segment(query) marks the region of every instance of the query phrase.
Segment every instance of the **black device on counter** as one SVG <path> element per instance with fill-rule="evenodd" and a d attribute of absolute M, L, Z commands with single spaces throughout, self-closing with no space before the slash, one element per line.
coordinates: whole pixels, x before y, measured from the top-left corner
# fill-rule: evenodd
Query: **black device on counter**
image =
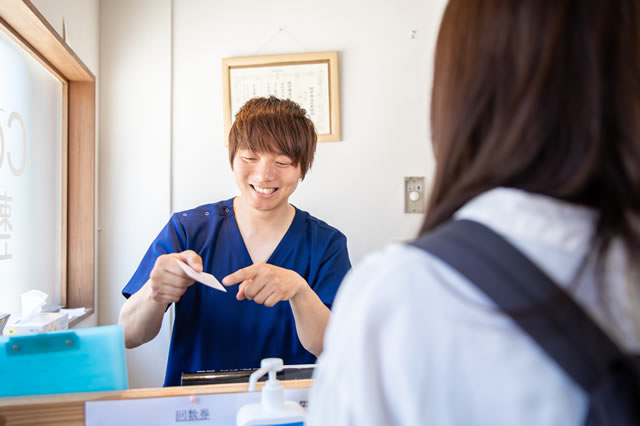
<path fill-rule="evenodd" d="M 211 384 L 242 383 L 248 383 L 250 375 L 258 368 L 253 369 L 245 369 L 221 371 L 202 371 L 190 373 L 182 373 L 181 382 L 182 386 Z M 307 365 L 298 366 L 294 365 L 285 366 L 283 370 L 277 373 L 277 380 L 286 380 L 311 379 L 314 369 L 314 365 Z M 264 375 L 259 381 L 265 381 L 268 375 Z"/>

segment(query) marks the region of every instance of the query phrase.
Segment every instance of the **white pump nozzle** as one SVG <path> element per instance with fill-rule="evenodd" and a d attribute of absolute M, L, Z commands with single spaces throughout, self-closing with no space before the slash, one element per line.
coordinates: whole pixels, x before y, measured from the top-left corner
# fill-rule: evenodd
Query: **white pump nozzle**
<path fill-rule="evenodd" d="M 249 391 L 251 392 L 256 390 L 256 384 L 259 378 L 261 378 L 265 373 L 269 373 L 268 379 L 270 382 L 277 381 L 276 373 L 283 370 L 283 360 L 279 358 L 266 358 L 261 361 L 261 367 L 250 375 L 249 382 Z"/>
<path fill-rule="evenodd" d="M 255 391 L 256 383 L 261 376 L 268 372 L 269 377 L 262 388 L 261 397 L 261 402 L 257 404 L 249 404 L 242 407 L 239 411 L 236 418 L 236 424 L 240 426 L 259 425 L 303 424 L 305 416 L 305 410 L 298 402 L 284 400 L 284 390 L 277 378 L 277 372 L 283 370 L 283 360 L 279 358 L 266 358 L 261 361 L 261 368 L 250 375 L 249 382 L 249 391 Z"/>

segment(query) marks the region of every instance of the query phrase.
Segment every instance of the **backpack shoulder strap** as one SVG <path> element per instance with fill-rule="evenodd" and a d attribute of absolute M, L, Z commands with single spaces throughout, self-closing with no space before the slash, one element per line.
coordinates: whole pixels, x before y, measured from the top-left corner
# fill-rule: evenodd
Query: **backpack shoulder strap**
<path fill-rule="evenodd" d="M 436 256 L 458 271 L 496 303 L 499 308 L 507 314 L 581 387 L 590 395 L 613 365 L 626 359 L 617 346 L 564 290 L 553 282 L 543 271 L 503 238 L 482 224 L 468 220 L 455 220 L 444 224 L 433 231 L 422 236 L 412 244 Z"/>

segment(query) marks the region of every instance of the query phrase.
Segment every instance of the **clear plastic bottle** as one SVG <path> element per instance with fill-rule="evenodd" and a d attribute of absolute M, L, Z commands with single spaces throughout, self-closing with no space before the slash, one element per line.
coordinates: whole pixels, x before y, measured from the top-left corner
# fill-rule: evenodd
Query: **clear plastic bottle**
<path fill-rule="evenodd" d="M 238 412 L 236 419 L 237 426 L 261 425 L 281 425 L 294 426 L 303 425 L 305 414 L 304 408 L 294 401 L 285 401 L 282 387 L 279 381 L 276 377 L 277 372 L 283 370 L 283 360 L 279 358 L 266 358 L 261 361 L 261 368 L 252 373 L 249 380 L 249 391 L 255 391 L 256 383 L 258 379 L 268 372 L 268 379 L 265 383 L 262 389 L 261 402 L 243 406 Z"/>

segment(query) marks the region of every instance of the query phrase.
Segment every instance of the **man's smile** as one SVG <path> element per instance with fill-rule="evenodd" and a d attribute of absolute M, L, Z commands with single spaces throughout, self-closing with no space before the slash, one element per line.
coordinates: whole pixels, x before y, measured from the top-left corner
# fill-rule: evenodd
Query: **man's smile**
<path fill-rule="evenodd" d="M 264 188 L 253 185 L 250 184 L 251 187 L 258 192 L 262 194 L 267 194 L 267 195 L 277 191 L 278 188 Z"/>

